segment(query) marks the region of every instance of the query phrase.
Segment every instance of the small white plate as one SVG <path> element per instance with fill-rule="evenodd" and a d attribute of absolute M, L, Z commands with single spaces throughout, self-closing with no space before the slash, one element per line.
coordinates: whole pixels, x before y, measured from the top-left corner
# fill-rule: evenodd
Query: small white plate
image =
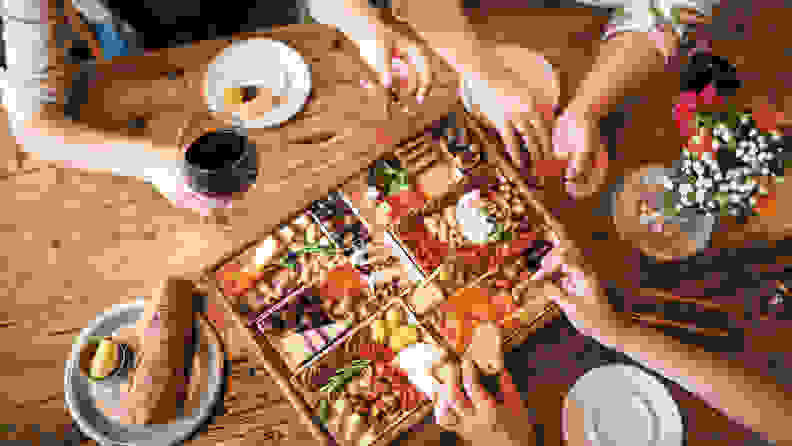
<path fill-rule="evenodd" d="M 224 375 L 215 368 L 208 368 L 208 391 L 200 396 L 200 405 L 190 414 L 184 414 L 167 424 L 133 425 L 122 424 L 118 420 L 109 417 L 96 407 L 95 400 L 99 398 L 111 407 L 121 405 L 120 380 L 116 379 L 111 383 L 94 383 L 80 373 L 77 361 L 80 347 L 89 336 L 116 336 L 121 328 L 133 326 L 143 315 L 145 300 L 140 300 L 133 303 L 116 305 L 100 316 L 90 325 L 83 330 L 74 345 L 65 369 L 65 398 L 67 407 L 78 424 L 82 432 L 102 446 L 168 446 L 178 444 L 198 429 L 208 419 L 215 404 L 219 401 Z M 211 342 L 209 348 L 210 363 L 214 363 L 214 358 L 223 353 Z"/>
<path fill-rule="evenodd" d="M 265 87 L 271 89 L 274 95 L 284 97 L 285 101 L 255 120 L 243 121 L 237 112 L 230 113 L 235 123 L 244 128 L 264 128 L 276 126 L 286 121 L 298 113 L 306 103 L 311 91 L 311 78 L 310 67 L 296 50 L 279 41 L 262 38 L 234 42 L 220 53 L 209 66 L 205 77 L 204 94 L 210 110 L 219 113 L 224 113 L 224 93 L 227 88 L 236 88 L 244 86 Z"/>
<path fill-rule="evenodd" d="M 563 421 L 565 439 L 570 446 L 644 446 L 681 446 L 683 442 L 683 427 L 678 407 L 662 383 L 639 368 L 623 364 L 610 364 L 589 371 L 578 380 L 568 394 L 564 404 Z"/>

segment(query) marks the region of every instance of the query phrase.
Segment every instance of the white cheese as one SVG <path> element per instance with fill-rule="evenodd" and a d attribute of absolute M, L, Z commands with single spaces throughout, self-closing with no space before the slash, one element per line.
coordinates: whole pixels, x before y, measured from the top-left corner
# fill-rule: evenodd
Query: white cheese
<path fill-rule="evenodd" d="M 280 246 L 280 242 L 272 236 L 267 236 L 255 250 L 255 256 L 254 263 L 258 269 L 269 264 L 277 252 Z"/>
<path fill-rule="evenodd" d="M 460 231 L 470 241 L 481 244 L 487 243 L 490 233 L 495 229 L 495 225 L 487 221 L 480 209 L 472 206 L 471 202 L 480 199 L 480 194 L 479 190 L 475 190 L 464 195 L 457 204 L 456 211 L 457 220 L 460 226 Z"/>
<path fill-rule="evenodd" d="M 441 388 L 441 384 L 432 374 L 432 370 L 434 366 L 439 365 L 445 360 L 446 355 L 440 348 L 428 343 L 416 343 L 401 350 L 394 360 L 395 365 L 396 365 L 407 373 L 409 381 L 430 398 Z"/>

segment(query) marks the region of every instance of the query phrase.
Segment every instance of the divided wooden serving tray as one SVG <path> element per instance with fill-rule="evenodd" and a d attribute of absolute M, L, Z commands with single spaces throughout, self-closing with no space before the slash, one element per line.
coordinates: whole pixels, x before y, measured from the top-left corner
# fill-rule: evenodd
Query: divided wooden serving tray
<path fill-rule="evenodd" d="M 486 177 L 493 181 L 495 196 L 499 197 L 500 185 L 506 184 L 531 216 L 537 238 L 562 240 L 566 237 L 561 226 L 536 199 L 534 193 L 496 150 L 496 145 L 464 115 L 462 106 L 453 111 L 467 125 L 465 145 L 478 144 L 478 150 L 469 157 L 455 144 L 448 145 L 447 132 L 437 140 L 428 131 L 396 149 L 393 156 L 407 172 L 411 191 L 402 208 L 399 200 L 384 201 L 395 205 L 381 205 L 384 194 L 369 186 L 369 170 L 353 178 L 329 196 L 316 201 L 307 209 L 292 216 L 272 234 L 235 250 L 205 271 L 203 281 L 242 331 L 253 352 L 279 385 L 306 425 L 322 444 L 330 444 L 331 434 L 316 418 L 316 400 L 300 384 L 299 375 L 340 350 L 391 305 L 401 306 L 414 320 L 426 339 L 455 358 L 465 352 L 443 336 L 434 318 L 442 309 L 442 304 L 457 290 L 472 286 L 484 286 L 489 277 L 502 273 L 500 266 L 488 272 L 485 258 L 481 259 L 485 268 L 450 286 L 438 268 L 431 270 L 422 265 L 415 244 L 405 239 L 409 222 L 423 218 L 446 205 L 454 205 L 464 192 L 479 187 L 476 178 Z M 530 299 L 504 333 L 504 348 L 509 349 L 521 343 L 537 329 L 560 315 L 560 309 L 542 297 Z M 431 402 L 426 401 L 381 429 L 372 444 L 383 445 L 395 439 L 400 433 L 424 419 L 431 411 Z M 361 296 L 345 301 L 340 299 L 331 305 L 326 297 L 337 292 L 337 283 L 349 284 L 354 271 L 363 279 Z M 506 241 L 502 240 L 481 252 L 494 255 Z M 458 256 L 449 256 L 439 263 L 444 267 L 454 264 Z M 518 278 L 499 294 L 507 296 L 522 278 Z M 354 444 L 337 438 L 338 445 Z M 462 240 L 459 249 L 468 245 Z"/>

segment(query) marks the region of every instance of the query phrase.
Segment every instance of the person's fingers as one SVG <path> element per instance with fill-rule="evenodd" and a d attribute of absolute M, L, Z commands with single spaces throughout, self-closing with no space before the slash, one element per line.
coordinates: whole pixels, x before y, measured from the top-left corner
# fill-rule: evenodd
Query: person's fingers
<path fill-rule="evenodd" d="M 523 403 L 519 391 L 513 381 L 513 378 L 507 368 L 503 368 L 499 378 L 500 388 L 503 395 L 503 403 L 510 409 L 518 411 L 522 409 Z"/>
<path fill-rule="evenodd" d="M 512 122 L 515 128 L 520 135 L 522 144 L 527 148 L 531 155 L 532 164 L 545 159 L 543 151 L 541 147 L 541 142 L 537 141 L 535 129 L 530 125 L 528 125 L 522 120 L 517 119 Z"/>
<path fill-rule="evenodd" d="M 552 130 L 548 123 L 544 118 L 541 113 L 536 112 L 534 117 L 529 122 L 533 128 L 543 154 L 544 159 L 550 159 L 553 149 L 552 150 L 551 136 Z"/>
<path fill-rule="evenodd" d="M 506 153 L 511 159 L 515 166 L 520 167 L 521 165 L 520 141 L 510 120 L 507 119 L 505 122 L 496 124 L 496 128 L 501 137 L 505 146 Z"/>
<path fill-rule="evenodd" d="M 488 408 L 494 408 L 496 404 L 494 399 L 481 384 L 478 378 L 478 371 L 472 360 L 470 358 L 466 358 L 462 363 L 463 375 L 463 384 L 466 391 L 470 396 L 476 410 L 484 410 Z"/>
<path fill-rule="evenodd" d="M 418 90 L 416 97 L 418 103 L 422 104 L 425 99 L 428 95 L 433 81 L 433 72 L 430 65 L 430 56 L 427 47 L 422 46 L 418 50 L 416 59 L 414 63 L 418 72 L 419 79 Z"/>
<path fill-rule="evenodd" d="M 407 88 L 404 93 L 400 93 L 404 97 L 410 97 L 416 94 L 418 87 L 418 68 L 416 64 L 418 57 L 417 55 L 418 49 L 416 45 L 408 41 L 402 40 L 399 47 L 405 49 L 406 60 L 402 60 L 405 66 L 407 84 Z"/>
<path fill-rule="evenodd" d="M 388 37 L 383 37 L 383 46 L 378 49 L 378 53 L 379 63 L 383 70 L 380 72 L 382 86 L 387 90 L 392 87 L 393 76 L 392 72 L 393 68 L 392 63 L 392 56 L 395 46 L 395 42 Z"/>
<path fill-rule="evenodd" d="M 446 384 L 446 396 L 449 402 L 449 407 L 457 411 L 457 413 L 463 416 L 472 415 L 472 406 L 470 402 L 468 402 L 460 387 L 461 375 L 459 367 L 451 367 L 451 370 L 448 382 Z"/>
<path fill-rule="evenodd" d="M 561 254 L 563 249 L 562 245 L 554 248 L 541 260 L 540 267 L 534 275 L 534 280 L 544 280 L 555 273 L 560 271 L 563 263 L 563 258 Z"/>

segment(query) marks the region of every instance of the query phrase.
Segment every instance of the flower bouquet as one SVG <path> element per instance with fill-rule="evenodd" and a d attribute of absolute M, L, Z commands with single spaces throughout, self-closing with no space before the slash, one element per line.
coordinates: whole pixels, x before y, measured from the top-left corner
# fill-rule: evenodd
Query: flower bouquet
<path fill-rule="evenodd" d="M 771 188 L 767 188 L 771 181 L 782 182 L 785 163 L 790 157 L 782 134 L 777 128 L 774 115 L 763 110 L 740 112 L 724 98 L 731 95 L 736 77 L 733 69 L 722 59 L 706 55 L 696 55 L 699 59 L 692 64 L 703 65 L 713 71 L 710 83 L 704 86 L 689 84 L 674 107 L 673 114 L 682 135 L 689 138 L 673 171 L 664 181 L 665 192 L 664 215 L 676 216 L 695 215 L 748 217 L 772 210 L 775 200 Z M 728 87 L 722 88 L 724 81 Z"/>

